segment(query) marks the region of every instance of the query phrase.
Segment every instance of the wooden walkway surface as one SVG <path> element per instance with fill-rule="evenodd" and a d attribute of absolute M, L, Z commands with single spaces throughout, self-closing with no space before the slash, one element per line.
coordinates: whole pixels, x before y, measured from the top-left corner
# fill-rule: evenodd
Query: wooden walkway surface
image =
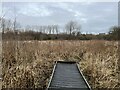
<path fill-rule="evenodd" d="M 82 73 L 78 67 L 79 66 L 75 63 L 77 62 L 69 62 L 57 61 L 54 67 L 51 77 L 48 87 L 48 90 L 91 90 L 91 89 L 85 78 Z"/>

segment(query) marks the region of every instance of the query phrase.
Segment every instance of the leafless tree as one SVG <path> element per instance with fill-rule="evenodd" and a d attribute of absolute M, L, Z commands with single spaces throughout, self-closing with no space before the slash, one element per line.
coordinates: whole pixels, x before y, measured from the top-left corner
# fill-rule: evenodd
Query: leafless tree
<path fill-rule="evenodd" d="M 43 26 L 38 26 L 38 32 L 41 32 L 42 34 L 43 30 Z"/>
<path fill-rule="evenodd" d="M 42 33 L 46 33 L 47 26 L 42 26 Z"/>
<path fill-rule="evenodd" d="M 5 19 L 1 18 L 1 22 L 2 34 L 4 34 L 5 30 Z"/>
<path fill-rule="evenodd" d="M 52 29 L 52 34 L 55 34 L 55 30 L 54 26 L 56 25 L 51 25 Z"/>
<path fill-rule="evenodd" d="M 11 20 L 3 19 L 2 17 L 2 19 L 1 22 L 2 20 L 0 27 L 1 25 L 2 30 L 1 28 L 3 34 L 6 32 L 8 32 L 12 30 L 12 24 L 13 24 Z"/>
<path fill-rule="evenodd" d="M 52 34 L 52 29 L 51 25 L 48 25 L 47 29 L 49 34 Z"/>
<path fill-rule="evenodd" d="M 68 35 L 69 33 L 71 36 L 72 32 L 78 32 L 79 31 L 80 33 L 81 26 L 77 23 L 79 22 L 73 21 L 68 22 L 65 26 L 65 29 Z"/>
<path fill-rule="evenodd" d="M 58 25 L 54 25 L 54 29 L 56 34 L 60 33 L 59 32 Z"/>
<path fill-rule="evenodd" d="M 11 20 L 8 20 L 6 23 L 6 31 L 8 32 L 12 30 L 12 24 Z"/>

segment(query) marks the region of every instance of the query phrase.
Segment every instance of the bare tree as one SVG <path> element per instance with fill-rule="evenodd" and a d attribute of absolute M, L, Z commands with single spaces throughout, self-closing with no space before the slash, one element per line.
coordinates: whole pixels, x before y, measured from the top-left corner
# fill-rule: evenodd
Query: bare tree
<path fill-rule="evenodd" d="M 78 32 L 79 31 L 80 33 L 81 26 L 75 21 L 72 21 L 68 22 L 65 26 L 65 27 L 67 34 L 70 34 L 71 36 L 72 32 Z"/>
<path fill-rule="evenodd" d="M 16 21 L 16 17 L 15 20 L 13 22 L 13 31 L 16 35 L 19 34 L 21 28 L 21 24 Z"/>
<path fill-rule="evenodd" d="M 12 30 L 12 24 L 11 20 L 3 19 L 2 17 L 1 23 L 2 33 L 5 34 L 3 33 L 8 32 Z"/>
<path fill-rule="evenodd" d="M 55 34 L 55 25 L 51 25 L 52 29 L 52 34 Z"/>
<path fill-rule="evenodd" d="M 1 22 L 2 34 L 4 34 L 5 30 L 5 19 L 1 18 Z"/>
<path fill-rule="evenodd" d="M 59 25 L 54 25 L 54 29 L 57 35 L 59 33 L 58 26 Z"/>
<path fill-rule="evenodd" d="M 25 31 L 29 31 L 30 30 L 30 26 L 28 25 L 26 26 L 25 27 Z"/>
<path fill-rule="evenodd" d="M 6 31 L 9 32 L 10 32 L 12 28 L 12 24 L 11 20 L 8 20 L 6 23 Z"/>
<path fill-rule="evenodd" d="M 120 40 L 119 35 L 120 37 L 120 26 L 114 26 L 112 27 L 111 27 L 109 32 L 108 33 L 111 38 L 111 39 L 116 40 Z"/>
<path fill-rule="evenodd" d="M 7 13 L 7 11 L 3 10 L 3 6 L 4 7 L 2 3 L 1 13 L 2 13 L 0 17 L 0 27 L 3 35 L 5 31 L 5 16 Z"/>
<path fill-rule="evenodd" d="M 38 24 L 38 32 L 41 33 L 43 32 L 43 26 L 39 26 Z"/>
<path fill-rule="evenodd" d="M 46 33 L 46 30 L 47 26 L 42 26 L 42 33 Z"/>
<path fill-rule="evenodd" d="M 53 33 L 52 32 L 52 28 L 49 24 L 47 28 L 49 34 Z"/>

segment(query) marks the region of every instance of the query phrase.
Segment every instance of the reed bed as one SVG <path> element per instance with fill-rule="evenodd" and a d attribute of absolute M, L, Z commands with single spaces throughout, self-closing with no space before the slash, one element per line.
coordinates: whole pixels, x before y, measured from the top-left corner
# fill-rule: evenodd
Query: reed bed
<path fill-rule="evenodd" d="M 2 88 L 46 88 L 48 84 L 51 73 L 54 65 L 54 61 L 61 60 L 70 60 L 75 61 L 80 64 L 79 65 L 82 71 L 89 83 L 92 88 L 119 88 L 120 84 L 118 78 L 119 73 L 118 66 L 118 61 L 119 57 L 118 52 L 118 42 L 116 41 L 93 40 L 89 41 L 78 41 L 80 40 L 72 41 L 63 40 L 55 41 L 51 41 L 53 40 L 49 41 L 3 41 L 3 45 L 2 50 L 3 54 L 2 61 L 2 73 L 3 79 L 2 84 Z"/>

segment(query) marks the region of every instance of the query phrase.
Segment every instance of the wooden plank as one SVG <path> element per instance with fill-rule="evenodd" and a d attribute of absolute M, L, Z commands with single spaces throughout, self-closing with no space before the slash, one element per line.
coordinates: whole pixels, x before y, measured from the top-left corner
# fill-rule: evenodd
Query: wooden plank
<path fill-rule="evenodd" d="M 85 78 L 81 72 L 80 71 L 77 64 L 75 63 L 77 62 L 74 62 L 70 61 L 72 62 L 64 61 L 66 62 L 60 61 L 59 60 L 56 64 L 54 70 L 53 68 L 53 73 L 51 78 L 50 81 L 49 86 L 48 84 L 48 89 L 51 90 L 57 90 L 61 89 L 59 90 L 70 89 L 78 90 L 80 89 L 91 90 L 91 89 Z"/>

